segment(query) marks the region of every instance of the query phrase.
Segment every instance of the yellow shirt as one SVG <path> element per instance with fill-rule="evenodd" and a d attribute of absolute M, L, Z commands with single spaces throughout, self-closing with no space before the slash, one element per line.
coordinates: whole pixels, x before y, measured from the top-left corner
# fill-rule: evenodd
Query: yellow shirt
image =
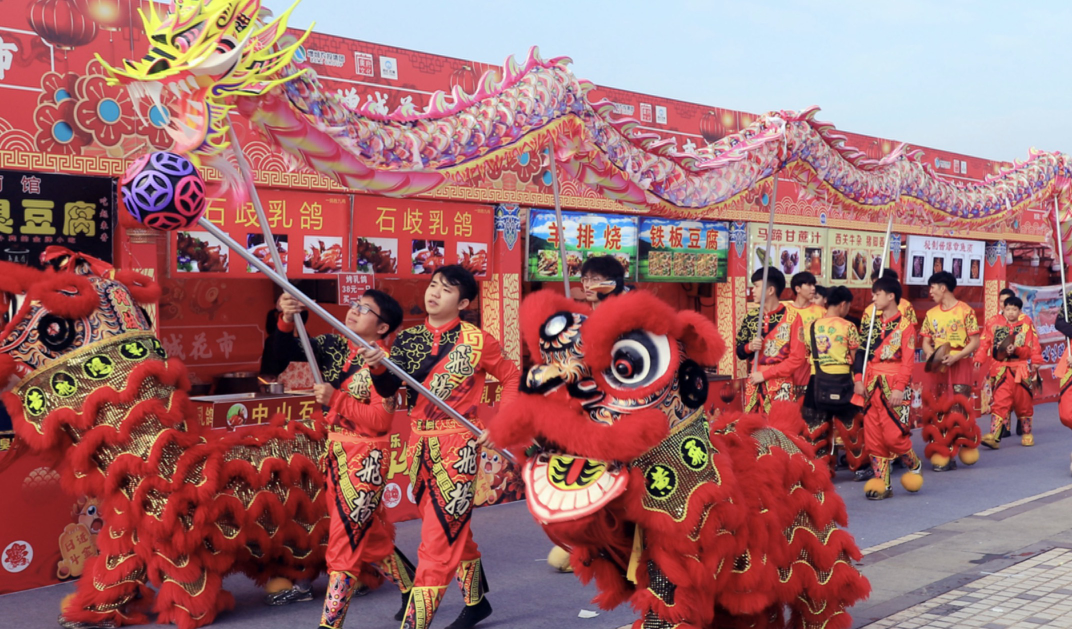
<path fill-rule="evenodd" d="M 816 304 L 810 304 L 806 307 L 802 308 L 798 308 L 793 301 L 783 301 L 782 303 L 788 309 L 796 312 L 801 319 L 804 330 L 804 338 L 806 344 L 810 343 L 810 329 L 813 322 L 823 317 L 825 313 L 825 308 Z M 809 362 L 810 360 L 810 352 L 809 354 Z"/>
<path fill-rule="evenodd" d="M 918 325 L 917 317 L 914 308 L 908 300 L 902 298 L 898 305 L 898 309 L 906 320 L 914 325 Z M 862 325 L 866 326 L 870 324 L 872 310 L 875 308 L 873 303 L 866 307 L 861 318 Z M 876 317 L 877 321 L 881 317 Z"/>
<path fill-rule="evenodd" d="M 852 352 L 860 347 L 861 341 L 858 330 L 851 322 L 839 317 L 825 317 L 815 321 L 815 341 L 817 352 L 817 358 L 814 362 L 827 374 L 845 374 L 850 373 L 852 365 Z"/>
<path fill-rule="evenodd" d="M 979 334 L 980 328 L 974 310 L 962 301 L 958 301 L 952 308 L 945 310 L 939 305 L 932 308 L 928 311 L 920 331 L 920 336 L 924 338 L 930 338 L 935 348 L 944 343 L 949 343 L 951 350 L 960 350 L 965 348 L 971 336 Z"/>

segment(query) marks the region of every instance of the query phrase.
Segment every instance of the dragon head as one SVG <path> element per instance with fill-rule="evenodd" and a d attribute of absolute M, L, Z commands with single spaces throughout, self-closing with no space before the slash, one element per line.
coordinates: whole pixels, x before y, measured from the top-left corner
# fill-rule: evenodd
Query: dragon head
<path fill-rule="evenodd" d="M 228 146 L 230 100 L 236 96 L 257 96 L 296 76 L 300 71 L 286 72 L 287 67 L 307 33 L 299 39 L 286 35 L 286 22 L 295 5 L 277 19 L 270 21 L 270 13 L 261 7 L 261 0 L 174 0 L 168 13 L 158 14 L 154 8 L 147 12 L 139 10 L 151 47 L 140 61 L 124 61 L 122 68 L 112 67 L 97 55 L 109 76 L 110 83 L 127 86 L 139 116 L 168 120 L 168 133 L 175 139 L 175 151 L 186 155 L 217 156 Z"/>

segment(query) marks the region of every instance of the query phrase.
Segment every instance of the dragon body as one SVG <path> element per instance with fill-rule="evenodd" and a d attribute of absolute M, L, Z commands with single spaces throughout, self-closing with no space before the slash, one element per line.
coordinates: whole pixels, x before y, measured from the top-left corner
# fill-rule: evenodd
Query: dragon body
<path fill-rule="evenodd" d="M 10 263 L 0 263 L 0 292 L 24 296 L 22 308 L 4 330 L 0 344 L 0 377 L 19 382 L 2 396 L 18 436 L 30 449 L 62 458 L 61 477 L 68 491 L 96 499 L 104 524 L 97 537 L 100 555 L 87 561 L 85 574 L 60 618 L 65 627 L 98 627 L 148 623 L 147 611 L 155 611 L 159 621 L 190 629 L 211 623 L 219 611 L 233 607 L 233 597 L 221 588 L 224 575 L 242 571 L 262 584 L 271 577 L 314 578 L 323 568 L 328 525 L 323 476 L 316 465 L 325 445 L 323 428 L 296 423 L 267 425 L 253 434 L 221 433 L 203 428 L 186 394 L 189 384 L 183 363 L 167 357 L 139 304 L 159 300 L 159 290 L 143 276 L 77 260 L 77 253 L 65 271 L 45 273 Z"/>
<path fill-rule="evenodd" d="M 162 89 L 180 96 L 170 118 L 177 149 L 227 170 L 223 154 L 228 145 L 229 113 L 234 110 L 248 117 L 255 127 L 300 163 L 348 187 L 391 196 L 412 196 L 446 185 L 472 185 L 517 153 L 551 148 L 564 173 L 609 198 L 654 214 L 717 217 L 719 207 L 775 175 L 796 180 L 827 204 L 866 214 L 896 212 L 914 216 L 941 230 L 982 229 L 1001 223 L 1010 225 L 1024 208 L 1040 206 L 1056 198 L 1061 210 L 1062 243 L 1072 231 L 1068 213 L 1072 165 L 1064 154 L 1032 151 L 1028 159 L 978 185 L 944 181 L 903 145 L 879 161 L 845 145 L 846 137 L 814 117 L 818 110 L 778 111 L 759 116 L 753 124 L 706 147 L 679 152 L 676 141 L 642 129 L 636 120 L 616 117 L 610 101 L 590 103 L 585 95 L 595 86 L 572 75 L 566 58 L 542 60 L 534 47 L 523 64 L 509 58 L 501 71 L 486 72 L 472 95 L 459 89 L 434 94 L 424 111 L 407 102 L 385 115 L 368 102 L 353 110 L 318 81 L 315 71 L 298 55 L 303 38 L 285 33 L 289 11 L 273 21 L 257 0 L 175 0 L 171 14 L 142 16 L 153 44 L 144 59 L 107 68 L 113 81 L 127 85 L 136 103 L 159 106 Z"/>

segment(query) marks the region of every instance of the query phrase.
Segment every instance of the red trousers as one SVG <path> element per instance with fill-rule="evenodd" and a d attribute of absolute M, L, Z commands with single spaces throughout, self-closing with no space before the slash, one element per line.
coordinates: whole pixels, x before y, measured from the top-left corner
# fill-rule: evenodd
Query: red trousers
<path fill-rule="evenodd" d="M 457 568 L 462 561 L 470 561 L 480 558 L 479 549 L 473 540 L 470 522 L 466 523 L 454 543 L 450 543 L 437 519 L 432 503 L 433 499 L 427 491 L 421 496 L 418 506 L 421 519 L 421 540 L 418 550 L 418 564 L 414 583 L 416 587 L 434 587 L 447 586 L 454 580 Z"/>
<path fill-rule="evenodd" d="M 1034 403 L 1032 395 L 1026 386 L 1027 381 L 1016 382 L 1011 369 L 1006 369 L 995 380 L 991 410 L 995 422 L 1007 423 L 1011 418 L 1011 413 L 1015 412 L 1023 425 L 1026 433 L 1030 433 L 1031 421 L 1033 417 Z"/>
<path fill-rule="evenodd" d="M 878 375 L 872 381 L 871 390 L 864 416 L 864 438 L 868 455 L 882 458 L 893 458 L 904 454 L 912 450 L 910 434 L 907 427 L 908 404 L 896 407 L 890 405 L 888 396 L 889 392 L 884 376 Z"/>
<path fill-rule="evenodd" d="M 327 456 L 328 477 L 326 496 L 329 508 L 330 525 L 326 561 L 329 571 L 344 571 L 358 577 L 364 567 L 366 573 L 371 572 L 370 564 L 379 562 L 392 554 L 394 546 L 394 528 L 386 519 L 386 509 L 382 502 L 382 495 L 390 461 L 388 438 L 376 439 L 345 438 L 333 434 L 329 437 Z"/>

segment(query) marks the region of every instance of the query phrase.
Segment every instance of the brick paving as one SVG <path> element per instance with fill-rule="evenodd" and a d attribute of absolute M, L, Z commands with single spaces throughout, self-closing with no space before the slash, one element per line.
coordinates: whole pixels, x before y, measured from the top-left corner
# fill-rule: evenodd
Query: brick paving
<path fill-rule="evenodd" d="M 920 629 L 929 628 L 1036 629 L 1042 627 L 1072 628 L 1072 549 L 1055 548 L 1000 570 L 873 623 L 866 625 L 865 629 Z"/>

